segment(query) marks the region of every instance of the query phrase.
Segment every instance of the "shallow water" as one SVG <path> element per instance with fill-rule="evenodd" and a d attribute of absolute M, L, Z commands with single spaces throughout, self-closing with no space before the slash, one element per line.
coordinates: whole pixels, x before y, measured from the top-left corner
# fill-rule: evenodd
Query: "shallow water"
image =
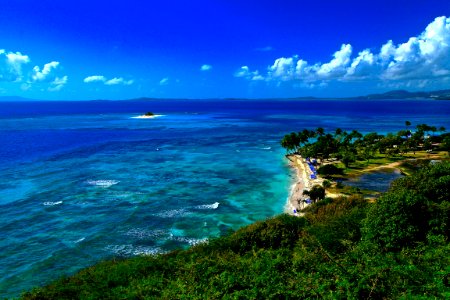
<path fill-rule="evenodd" d="M 294 174 L 289 168 L 279 143 L 285 132 L 323 127 L 327 130 L 341 129 L 385 132 L 403 129 L 404 120 L 449 128 L 450 101 L 414 101 L 410 103 L 390 101 L 259 101 L 176 101 L 0 103 L 0 229 L 0 295 L 11 297 L 32 286 L 44 284 L 65 274 L 71 274 L 81 268 L 110 257 L 158 253 L 192 245 L 250 223 L 276 215 L 283 211 Z M 154 119 L 132 119 L 147 111 L 165 115 Z"/>
<path fill-rule="evenodd" d="M 358 188 L 365 190 L 369 190 L 379 192 L 386 192 L 389 188 L 392 181 L 399 178 L 404 177 L 399 170 L 381 170 L 373 172 L 366 173 L 356 178 L 343 182 L 346 185 Z"/>

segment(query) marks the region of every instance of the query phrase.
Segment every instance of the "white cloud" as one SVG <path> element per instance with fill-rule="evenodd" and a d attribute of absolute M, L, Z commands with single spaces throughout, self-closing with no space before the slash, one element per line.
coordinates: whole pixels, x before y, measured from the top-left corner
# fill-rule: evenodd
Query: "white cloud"
<path fill-rule="evenodd" d="M 86 83 L 97 82 L 105 82 L 106 80 L 107 79 L 103 76 L 99 75 L 92 75 L 94 76 L 89 76 L 83 79 L 85 80 L 82 80 Z"/>
<path fill-rule="evenodd" d="M 374 72 L 378 72 L 380 68 L 376 63 L 376 59 L 375 55 L 370 52 L 370 51 L 366 49 L 359 53 L 357 57 L 353 60 L 350 66 L 346 72 L 345 77 L 349 79 L 353 78 L 357 78 L 364 79 L 370 77 Z"/>
<path fill-rule="evenodd" d="M 20 88 L 23 90 L 30 90 L 36 87 L 41 90 L 59 90 L 67 83 L 68 77 L 61 74 L 60 67 L 60 62 L 54 61 L 44 64 L 42 69 L 38 66 L 31 67 L 30 63 L 31 61 L 30 57 L 20 52 L 9 52 L 3 49 L 0 49 L 0 81 L 4 81 L 21 83 Z"/>
<path fill-rule="evenodd" d="M 134 81 L 132 80 L 125 80 L 121 77 L 117 78 L 118 77 L 115 77 L 111 79 L 106 81 L 105 84 L 106 85 L 116 85 L 120 84 L 125 85 L 129 85 L 133 84 Z"/>
<path fill-rule="evenodd" d="M 30 62 L 30 56 L 24 55 L 20 52 L 7 52 L 3 49 L 0 49 L 0 81 L 6 81 L 17 82 L 22 81 L 23 77 L 22 71 L 22 67 Z"/>
<path fill-rule="evenodd" d="M 265 78 L 261 75 L 260 75 L 258 71 L 250 71 L 248 66 L 242 66 L 239 70 L 234 73 L 235 78 L 236 77 L 240 77 L 245 78 L 249 80 L 256 81 L 265 80 Z"/>
<path fill-rule="evenodd" d="M 261 81 L 266 79 L 261 75 L 254 75 L 251 80 L 256 81 Z"/>
<path fill-rule="evenodd" d="M 169 79 L 170 78 L 166 77 L 162 79 L 161 79 L 159 83 L 159 85 L 164 86 L 164 85 L 168 85 L 169 83 Z"/>
<path fill-rule="evenodd" d="M 317 75 L 323 79 L 334 79 L 340 77 L 346 73 L 346 68 L 349 64 L 351 60 L 350 58 L 352 53 L 352 46 L 349 44 L 343 44 L 340 50 L 334 53 L 333 58 L 329 63 L 322 64 L 317 71 Z"/>
<path fill-rule="evenodd" d="M 235 72 L 234 76 L 237 77 L 247 77 L 249 73 L 250 73 L 249 68 L 248 66 L 242 66 L 239 70 Z"/>
<path fill-rule="evenodd" d="M 203 71 L 208 71 L 212 69 L 212 66 L 207 64 L 205 64 L 201 66 L 200 70 Z"/>
<path fill-rule="evenodd" d="M 287 81 L 293 79 L 295 75 L 295 70 L 296 64 L 295 60 L 298 58 L 294 57 L 288 58 L 282 57 L 277 59 L 276 59 L 273 65 L 269 67 L 269 77 L 273 77 L 279 79 L 283 81 Z"/>
<path fill-rule="evenodd" d="M 51 74 L 52 70 L 57 68 L 58 67 L 60 63 L 56 61 L 52 61 L 52 62 L 45 64 L 41 72 L 39 66 L 35 66 L 33 69 L 33 72 L 32 77 L 33 81 L 43 81 Z"/>
<path fill-rule="evenodd" d="M 405 43 L 395 46 L 391 44 L 383 45 L 385 52 L 387 47 L 389 49 L 388 53 L 383 56 L 389 62 L 381 77 L 386 80 L 419 79 L 425 79 L 435 77 L 437 78 L 450 76 L 450 19 L 443 16 L 437 18 L 431 23 L 426 28 L 418 37 L 412 37 Z"/>
<path fill-rule="evenodd" d="M 111 79 L 107 79 L 105 76 L 101 75 L 92 75 L 92 76 L 85 77 L 83 81 L 86 83 L 101 82 L 105 84 L 106 85 L 120 85 L 118 84 L 126 85 L 130 85 L 134 83 L 134 80 L 125 80 L 124 78 L 120 77 L 115 77 Z"/>
<path fill-rule="evenodd" d="M 47 89 L 50 91 L 57 91 L 61 90 L 68 81 L 68 76 L 67 76 L 60 77 L 56 77 L 50 84 L 52 85 Z"/>
<path fill-rule="evenodd" d="M 415 37 L 411 37 L 407 42 L 396 45 L 390 40 L 380 47 L 379 53 L 375 53 L 368 49 L 360 51 L 357 56 L 352 58 L 353 50 L 351 44 L 343 44 L 340 49 L 333 54 L 333 58 L 328 62 L 311 64 L 295 55 L 291 57 L 281 57 L 275 60 L 273 64 L 268 67 L 265 75 L 261 75 L 256 71 L 250 71 L 249 66 L 244 66 L 235 72 L 234 76 L 245 78 L 249 80 L 261 80 L 282 82 L 287 81 L 301 82 L 310 85 L 316 82 L 320 85 L 333 80 L 350 82 L 369 79 L 381 82 L 409 85 L 425 86 L 437 80 L 450 80 L 450 18 L 443 16 L 437 18 L 427 26 L 423 32 Z"/>

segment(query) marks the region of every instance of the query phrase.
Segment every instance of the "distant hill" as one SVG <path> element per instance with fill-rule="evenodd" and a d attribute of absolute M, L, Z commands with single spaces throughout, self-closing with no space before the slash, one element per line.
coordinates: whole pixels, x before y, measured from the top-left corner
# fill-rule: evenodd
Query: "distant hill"
<path fill-rule="evenodd" d="M 427 92 L 411 92 L 404 90 L 395 90 L 384 93 L 380 94 L 372 94 L 365 96 L 353 97 L 356 99 L 369 99 L 367 100 L 374 99 L 427 99 L 446 100 L 450 100 L 450 90 L 442 90 Z"/>
<path fill-rule="evenodd" d="M 385 93 L 377 94 L 371 94 L 363 96 L 349 97 L 321 97 L 302 97 L 286 98 L 286 100 L 311 100 L 318 99 L 316 100 L 325 99 L 357 99 L 366 100 L 389 99 L 422 99 L 445 100 L 450 100 L 450 89 L 446 90 L 442 90 L 425 92 L 411 92 L 404 90 L 397 90 L 389 91 Z M 12 102 L 35 101 L 40 101 L 38 100 L 15 96 L 0 96 L 0 102 L 5 102 L 9 101 Z M 144 97 L 140 97 L 142 98 L 128 99 L 126 100 L 140 101 L 163 100 L 175 100 L 177 99 L 154 98 Z M 225 98 L 222 100 L 242 100 L 246 98 Z M 93 101 L 110 101 L 106 99 L 99 99 L 97 100 L 90 100 Z M 197 99 L 200 100 L 209 100 L 207 99 Z"/>
<path fill-rule="evenodd" d="M 16 96 L 0 96 L 0 102 L 13 102 L 30 101 L 38 101 L 36 100 L 27 98 Z"/>

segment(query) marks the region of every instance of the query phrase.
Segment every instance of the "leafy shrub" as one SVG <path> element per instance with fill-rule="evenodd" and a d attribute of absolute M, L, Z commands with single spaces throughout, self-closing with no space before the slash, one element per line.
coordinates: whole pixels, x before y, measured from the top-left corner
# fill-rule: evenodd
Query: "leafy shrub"
<path fill-rule="evenodd" d="M 322 185 L 324 188 L 328 188 L 331 187 L 331 182 L 328 180 L 324 180 L 322 184 Z"/>
<path fill-rule="evenodd" d="M 411 246 L 418 241 L 424 241 L 428 233 L 439 234 L 445 234 L 448 238 L 448 227 L 449 215 L 449 207 L 448 196 L 450 192 L 450 163 L 447 162 L 428 167 L 411 176 L 399 179 L 393 182 L 390 190 L 379 199 L 373 207 L 369 210 L 367 219 L 365 223 L 365 238 L 374 242 L 386 250 L 396 250 Z"/>
<path fill-rule="evenodd" d="M 321 166 L 317 171 L 318 173 L 319 174 L 323 176 L 339 175 L 343 175 L 344 170 L 338 167 L 334 164 L 329 164 Z"/>
<path fill-rule="evenodd" d="M 382 247 L 390 250 L 399 249 L 408 246 L 417 239 L 421 240 L 425 237 L 425 233 L 420 229 L 424 222 L 423 217 L 422 204 L 426 199 L 409 191 L 402 191 L 395 193 L 389 193 L 380 197 L 375 205 L 369 210 L 365 225 L 366 238 L 375 242 Z"/>
<path fill-rule="evenodd" d="M 263 249 L 292 248 L 295 243 L 298 236 L 303 227 L 307 224 L 305 219 L 286 215 L 282 215 L 275 218 L 269 219 L 263 222 L 257 222 L 239 230 L 227 238 L 225 243 L 220 246 L 228 248 L 237 253 L 244 253 L 254 248 Z"/>

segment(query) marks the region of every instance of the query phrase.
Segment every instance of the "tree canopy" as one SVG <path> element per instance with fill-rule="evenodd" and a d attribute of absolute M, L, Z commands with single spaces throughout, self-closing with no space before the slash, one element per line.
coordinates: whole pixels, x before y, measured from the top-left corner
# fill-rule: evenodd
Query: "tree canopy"
<path fill-rule="evenodd" d="M 285 148 L 288 153 L 296 153 L 300 154 L 304 157 L 313 157 L 323 159 L 335 158 L 343 162 L 346 167 L 357 160 L 364 160 L 368 161 L 378 153 L 391 156 L 403 153 L 414 152 L 421 150 L 433 150 L 433 144 L 439 144 L 440 149 L 445 150 L 450 149 L 449 145 L 450 141 L 444 133 L 446 128 L 442 127 L 430 126 L 426 124 L 418 124 L 415 131 L 411 131 L 409 127 L 412 123 L 405 121 L 406 129 L 399 130 L 397 133 L 389 133 L 384 135 L 373 132 L 364 135 L 357 130 L 353 130 L 349 132 L 338 128 L 332 133 L 327 133 L 322 127 L 315 130 L 304 129 L 298 132 L 293 132 L 284 136 L 281 142 L 281 146 Z M 440 135 L 434 134 L 439 131 Z M 433 135 L 429 135 L 431 131 Z"/>

